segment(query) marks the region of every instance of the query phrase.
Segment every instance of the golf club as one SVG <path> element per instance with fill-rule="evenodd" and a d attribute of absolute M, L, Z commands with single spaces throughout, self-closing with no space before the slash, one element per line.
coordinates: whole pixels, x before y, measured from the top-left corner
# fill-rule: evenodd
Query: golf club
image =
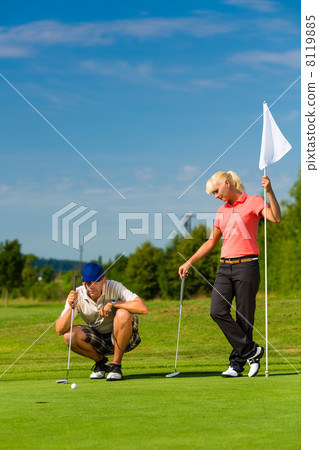
<path fill-rule="evenodd" d="M 167 378 L 170 378 L 179 375 L 180 372 L 178 372 L 176 367 L 177 365 L 177 361 L 178 349 L 180 330 L 181 320 L 182 304 L 183 300 L 183 296 L 185 280 L 185 276 L 184 275 L 181 282 L 180 301 L 179 320 L 178 328 L 177 341 L 176 352 L 175 361 L 175 365 L 174 372 L 166 375 Z"/>
<path fill-rule="evenodd" d="M 72 336 L 73 319 L 74 311 L 74 303 L 72 303 L 71 308 L 71 322 L 70 333 L 69 348 L 68 357 L 67 374 L 65 379 L 56 381 L 57 384 L 68 384 L 68 379 L 70 363 L 71 346 Z M 73 291 L 77 290 L 76 289 L 77 280 L 77 276 L 74 276 L 73 281 Z"/>

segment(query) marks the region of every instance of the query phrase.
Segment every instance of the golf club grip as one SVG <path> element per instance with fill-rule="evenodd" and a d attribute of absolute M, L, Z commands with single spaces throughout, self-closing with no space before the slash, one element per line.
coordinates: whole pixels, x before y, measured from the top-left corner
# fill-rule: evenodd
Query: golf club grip
<path fill-rule="evenodd" d="M 77 280 L 77 276 L 74 276 L 73 279 L 73 291 L 76 291 Z M 74 308 L 74 304 L 73 302 L 71 306 L 72 308 L 73 310 Z"/>
<path fill-rule="evenodd" d="M 184 288 L 185 280 L 186 277 L 184 276 L 182 279 L 181 284 L 180 299 L 180 303 L 182 303 L 183 299 Z"/>

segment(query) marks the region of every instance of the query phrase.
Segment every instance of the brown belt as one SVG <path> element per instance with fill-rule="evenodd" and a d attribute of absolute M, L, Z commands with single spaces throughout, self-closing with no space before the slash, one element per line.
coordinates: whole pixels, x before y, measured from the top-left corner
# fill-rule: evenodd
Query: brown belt
<path fill-rule="evenodd" d="M 223 263 L 232 264 L 236 264 L 244 262 L 250 262 L 256 260 L 258 260 L 258 257 L 253 257 L 255 258 L 245 258 L 233 259 L 229 259 L 221 258 L 220 262 Z"/>

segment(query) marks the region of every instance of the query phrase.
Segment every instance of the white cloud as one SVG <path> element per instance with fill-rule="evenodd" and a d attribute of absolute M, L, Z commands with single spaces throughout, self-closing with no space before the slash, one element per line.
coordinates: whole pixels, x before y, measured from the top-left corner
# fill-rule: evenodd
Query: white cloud
<path fill-rule="evenodd" d="M 192 179 L 199 174 L 199 169 L 197 166 L 185 165 L 179 171 L 177 178 L 178 181 L 187 181 Z"/>
<path fill-rule="evenodd" d="M 102 75 L 108 77 L 112 77 L 123 80 L 130 83 L 146 85 L 151 85 L 166 90 L 187 90 L 184 85 L 177 80 L 173 82 L 166 80 L 167 74 L 178 76 L 184 72 L 178 71 L 174 71 L 174 67 L 171 73 L 166 67 L 166 69 L 154 67 L 154 64 L 148 61 L 140 62 L 133 64 L 124 60 L 107 61 L 91 60 L 87 60 L 82 63 L 82 68 L 86 71 L 94 75 Z"/>
<path fill-rule="evenodd" d="M 225 84 L 219 81 L 212 79 L 194 79 L 190 82 L 194 85 L 204 88 L 216 88 L 220 89 L 225 87 Z"/>
<path fill-rule="evenodd" d="M 11 190 L 13 188 L 10 186 L 5 184 L 1 184 L 3 185 L 0 185 L 0 192 L 5 193 Z"/>
<path fill-rule="evenodd" d="M 82 192 L 86 195 L 101 195 L 99 194 L 107 195 L 108 193 L 109 192 L 105 189 L 93 188 L 89 188 L 91 189 L 87 189 Z"/>
<path fill-rule="evenodd" d="M 67 24 L 56 21 L 43 20 L 45 21 L 37 21 L 11 27 L 0 27 L 0 43 L 23 44 L 58 45 L 56 44 L 79 44 L 83 46 L 98 45 L 110 45 L 114 42 L 112 36 L 106 35 L 107 31 L 102 23 L 89 22 L 85 22 L 73 24 Z"/>
<path fill-rule="evenodd" d="M 153 170 L 150 168 L 145 168 L 141 170 L 140 170 L 135 173 L 136 178 L 141 181 L 147 181 L 153 178 L 154 176 Z"/>
<path fill-rule="evenodd" d="M 107 32 L 114 36 L 126 36 L 144 39 L 160 37 L 169 37 L 177 33 L 200 37 L 209 36 L 228 32 L 235 26 L 229 23 L 225 24 L 220 24 L 218 20 L 213 21 L 211 17 L 187 17 L 167 18 L 157 17 L 151 18 L 147 18 L 120 20 L 118 20 L 111 22 L 105 22 L 101 24 Z"/>
<path fill-rule="evenodd" d="M 276 39 L 281 35 L 296 35 L 300 36 L 300 24 L 290 20 L 279 16 L 271 17 L 271 20 L 264 15 L 260 18 L 257 18 L 249 23 L 248 21 L 246 27 L 253 27 L 259 34 L 263 34 Z"/>
<path fill-rule="evenodd" d="M 55 21 L 37 21 L 11 27 L 0 27 L 0 57 L 7 58 L 32 57 L 38 52 L 39 47 L 43 46 L 64 45 L 77 45 L 82 47 L 96 45 L 113 45 L 114 39 L 109 36 L 105 36 L 105 33 L 97 23 L 91 23 L 65 24 Z"/>
<path fill-rule="evenodd" d="M 281 120 L 282 122 L 286 122 L 287 123 L 292 122 L 298 120 L 300 120 L 300 110 L 291 110 L 287 115 L 282 117 Z"/>
<path fill-rule="evenodd" d="M 229 58 L 230 62 L 241 64 L 247 64 L 256 68 L 263 68 L 265 64 L 273 64 L 295 68 L 300 68 L 300 49 L 283 52 L 273 52 L 259 51 L 259 50 L 248 52 L 235 54 Z"/>
<path fill-rule="evenodd" d="M 280 5 L 279 2 L 271 0 L 224 0 L 224 3 L 229 5 L 241 7 L 245 8 L 262 12 L 273 12 L 277 11 Z"/>
<path fill-rule="evenodd" d="M 107 46 L 115 44 L 115 38 L 126 37 L 144 40 L 158 38 L 167 38 L 179 33 L 200 38 L 229 32 L 238 27 L 230 22 L 222 23 L 212 16 L 206 17 L 191 17 L 167 18 L 152 18 L 148 17 L 133 19 L 93 22 L 80 22 L 70 24 L 52 20 L 37 21 L 10 27 L 0 27 L 0 57 L 24 57 L 31 56 L 37 52 L 39 48 L 43 46 L 68 45 L 84 47 L 93 46 Z"/>
<path fill-rule="evenodd" d="M 31 47 L 16 46 L 8 44 L 1 44 L 0 42 L 0 58 L 25 58 L 32 57 L 35 53 L 34 49 L 30 48 Z"/>
<path fill-rule="evenodd" d="M 118 78 L 124 79 L 128 79 L 132 81 L 136 81 L 140 79 L 140 78 L 147 79 L 152 75 L 153 70 L 151 64 L 147 62 L 139 63 L 135 65 L 130 64 L 126 61 L 122 60 L 111 61 L 107 61 L 87 60 L 82 63 L 82 67 L 90 72 L 97 73 L 108 76 L 114 76 Z"/>

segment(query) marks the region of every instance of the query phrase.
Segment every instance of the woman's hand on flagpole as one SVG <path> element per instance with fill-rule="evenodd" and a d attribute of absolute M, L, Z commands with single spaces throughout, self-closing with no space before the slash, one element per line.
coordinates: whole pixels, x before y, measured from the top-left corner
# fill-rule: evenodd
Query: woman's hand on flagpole
<path fill-rule="evenodd" d="M 267 176 L 263 176 L 262 179 L 262 185 L 264 189 L 265 189 L 267 193 L 272 192 L 272 188 L 270 180 Z"/>
<path fill-rule="evenodd" d="M 265 208 L 262 212 L 263 217 L 267 217 L 265 218 L 270 221 L 275 223 L 279 223 L 281 220 L 281 210 L 278 202 L 272 188 L 270 180 L 267 176 L 263 176 L 262 179 L 262 185 L 267 193 L 268 194 L 269 204 L 270 207 L 266 214 Z"/>

